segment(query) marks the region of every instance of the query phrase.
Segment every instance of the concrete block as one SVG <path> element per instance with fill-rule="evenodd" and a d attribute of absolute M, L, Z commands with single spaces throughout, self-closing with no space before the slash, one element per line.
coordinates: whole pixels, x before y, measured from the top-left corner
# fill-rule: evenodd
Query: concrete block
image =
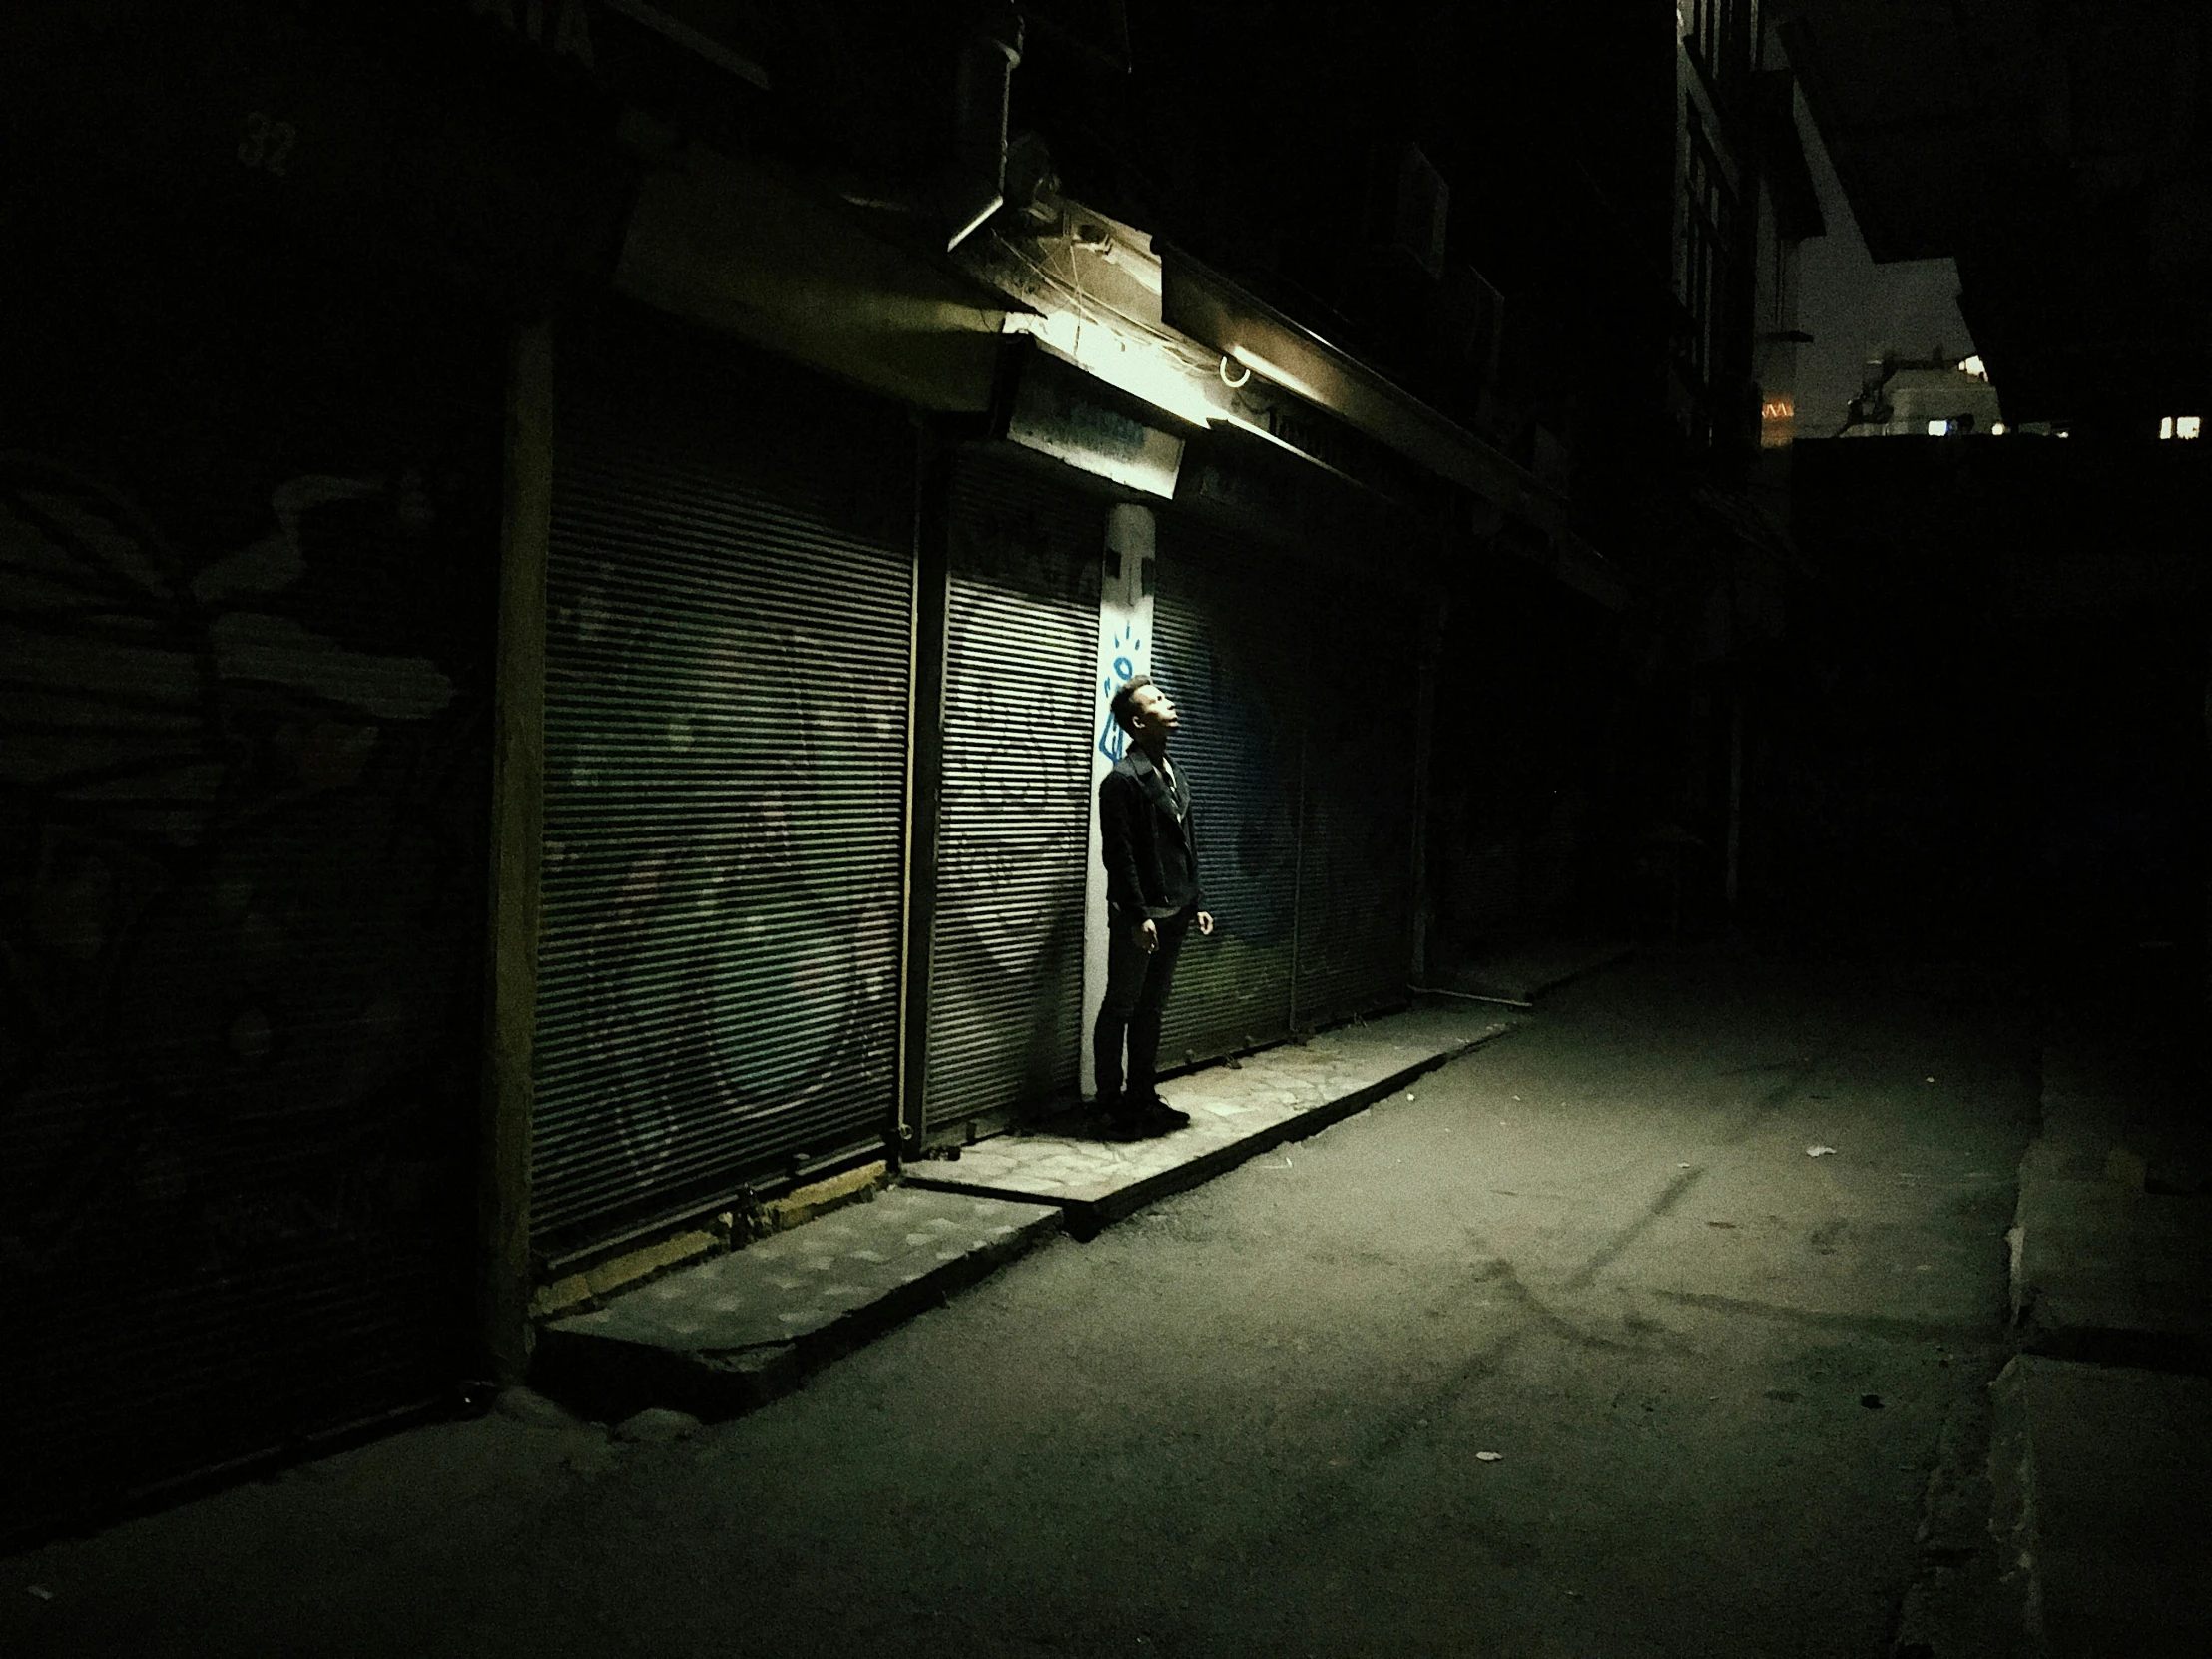
<path fill-rule="evenodd" d="M 2057 1357 L 2157 1364 L 2196 1370 L 2212 1353 L 2212 1196 L 2147 1191 L 2141 1181 L 2142 1160 L 2106 1149 L 2093 1155 L 2037 1139 L 2022 1162 L 2014 1232 L 2012 1303 L 2024 1340 L 2033 1351 Z"/>
<path fill-rule="evenodd" d="M 671 1444 L 689 1437 L 702 1427 L 700 1420 L 691 1414 L 662 1407 L 649 1407 L 626 1418 L 615 1426 L 612 1433 L 614 1439 L 628 1443 L 655 1445 Z"/>
<path fill-rule="evenodd" d="M 1995 1495 L 1992 1526 L 2021 1585 L 2022 1633 L 2029 1650 L 2057 1659 L 2200 1659 L 2212 1650 L 2212 1380 L 2145 1370 L 2087 1365 L 2024 1355 L 2013 1359 L 1993 1386 L 1995 1417 L 1990 1466 Z"/>
<path fill-rule="evenodd" d="M 1052 1207 L 900 1186 L 882 1191 L 873 1203 L 850 1206 L 623 1293 L 591 1311 L 552 1321 L 540 1330 L 530 1378 L 543 1391 L 605 1420 L 622 1420 L 653 1406 L 711 1421 L 735 1416 L 790 1391 L 809 1374 L 865 1340 L 993 1271 L 1061 1228 L 1061 1213 Z"/>

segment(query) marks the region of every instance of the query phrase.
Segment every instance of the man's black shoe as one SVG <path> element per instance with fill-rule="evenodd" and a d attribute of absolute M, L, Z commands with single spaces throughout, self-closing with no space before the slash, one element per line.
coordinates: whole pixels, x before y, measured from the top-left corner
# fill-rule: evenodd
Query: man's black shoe
<path fill-rule="evenodd" d="M 1088 1114 L 1088 1132 L 1097 1138 L 1112 1141 L 1123 1141 L 1141 1138 L 1151 1132 L 1139 1125 L 1138 1114 L 1116 1097 L 1100 1097 L 1092 1106 Z"/>
<path fill-rule="evenodd" d="M 1192 1122 L 1189 1114 L 1173 1107 L 1161 1100 L 1155 1098 L 1138 1105 L 1131 1116 L 1150 1134 L 1167 1134 L 1186 1127 Z"/>

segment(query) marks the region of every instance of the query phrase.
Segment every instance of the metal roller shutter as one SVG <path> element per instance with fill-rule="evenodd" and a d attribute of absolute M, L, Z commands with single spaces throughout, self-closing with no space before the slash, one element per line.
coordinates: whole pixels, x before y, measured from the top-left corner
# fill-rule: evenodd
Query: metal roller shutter
<path fill-rule="evenodd" d="M 9 202 L 24 253 L 0 280 L 0 1327 L 8 1332 L 0 1442 L 0 1539 L 76 1508 L 435 1399 L 465 1366 L 465 1241 L 480 1026 L 489 652 L 498 514 L 501 329 L 394 274 L 269 238 L 231 241 L 167 223 L 105 221 L 75 196 L 46 213 Z"/>
<path fill-rule="evenodd" d="M 762 361 L 624 337 L 606 348 L 570 347 L 559 393 L 547 654 L 545 849 L 533 1164 L 533 1235 L 551 1254 L 726 1195 L 742 1184 L 877 1140 L 889 1126 L 895 1077 L 911 607 L 911 433 L 897 410 Z"/>
<path fill-rule="evenodd" d="M 1173 755 L 1191 779 L 1202 881 L 1218 927 L 1211 940 L 1192 936 L 1185 947 L 1163 1024 L 1162 1063 L 1207 1059 L 1284 1037 L 1291 1028 L 1298 879 L 1298 839 L 1305 655 L 1298 579 L 1278 561 L 1177 518 L 1162 518 L 1151 672 L 1178 706 L 1183 724 Z"/>
<path fill-rule="evenodd" d="M 1417 618 L 1411 605 L 1349 594 L 1330 607 L 1312 642 L 1311 658 L 1317 678 L 1308 709 L 1300 860 L 1296 1016 L 1301 1027 L 1317 1026 L 1405 1000 L 1411 955 L 1413 824 L 1418 697 Z"/>
<path fill-rule="evenodd" d="M 925 1123 L 931 1129 L 983 1112 L 1075 1093 L 1081 1037 L 1085 860 L 1089 814 L 1090 668 L 1095 649 L 1105 506 L 1002 459 L 966 456 L 954 477 L 936 925 L 931 957 Z"/>

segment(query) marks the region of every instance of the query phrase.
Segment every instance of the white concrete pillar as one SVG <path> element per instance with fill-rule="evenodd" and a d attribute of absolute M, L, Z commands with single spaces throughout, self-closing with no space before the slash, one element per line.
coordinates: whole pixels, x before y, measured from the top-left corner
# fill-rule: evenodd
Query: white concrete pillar
<path fill-rule="evenodd" d="M 1111 715 L 1110 701 L 1114 691 L 1131 676 L 1151 671 L 1155 538 L 1155 521 L 1149 507 L 1123 502 L 1109 509 L 1105 529 L 1091 741 L 1092 787 L 1087 847 L 1084 983 L 1080 1086 L 1087 1097 L 1095 1094 L 1096 1080 L 1089 1035 L 1104 997 L 1108 957 L 1108 923 L 1096 789 L 1123 753 L 1125 737 Z"/>

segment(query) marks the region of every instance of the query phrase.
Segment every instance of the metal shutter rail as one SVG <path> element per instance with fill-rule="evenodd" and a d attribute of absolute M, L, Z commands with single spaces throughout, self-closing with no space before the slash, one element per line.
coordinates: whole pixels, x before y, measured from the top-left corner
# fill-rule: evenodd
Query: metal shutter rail
<path fill-rule="evenodd" d="M 1089 818 L 1091 671 L 1095 650 L 1105 504 L 1003 461 L 975 454 L 964 458 L 954 480 L 936 926 L 931 961 L 924 1124 L 934 1129 L 983 1112 L 1075 1093 L 1081 1040 L 1085 863 Z"/>
<path fill-rule="evenodd" d="M 1214 937 L 1187 940 L 1163 1023 L 1162 1064 L 1210 1058 L 1285 1036 L 1292 1020 L 1292 959 L 1297 901 L 1303 634 L 1293 580 L 1253 551 L 1163 514 L 1154 620 L 1153 674 L 1177 705 L 1183 724 L 1172 755 L 1191 777 L 1202 883 L 1218 925 Z"/>
<path fill-rule="evenodd" d="M 1418 670 L 1409 642 L 1417 637 L 1413 608 L 1348 594 L 1315 629 L 1311 654 L 1320 676 L 1308 712 L 1300 882 L 1297 1018 L 1302 1027 L 1325 1024 L 1405 1000 L 1411 953 L 1411 892 Z"/>
<path fill-rule="evenodd" d="M 897 1030 L 911 551 L 894 524 L 856 525 L 841 507 L 851 492 L 911 488 L 911 439 L 887 405 L 738 370 L 713 380 L 697 368 L 652 376 L 603 366 L 561 395 L 549 588 L 545 837 L 532 1234 L 573 1248 L 643 1217 L 719 1196 L 788 1162 L 874 1140 L 889 1124 Z"/>

